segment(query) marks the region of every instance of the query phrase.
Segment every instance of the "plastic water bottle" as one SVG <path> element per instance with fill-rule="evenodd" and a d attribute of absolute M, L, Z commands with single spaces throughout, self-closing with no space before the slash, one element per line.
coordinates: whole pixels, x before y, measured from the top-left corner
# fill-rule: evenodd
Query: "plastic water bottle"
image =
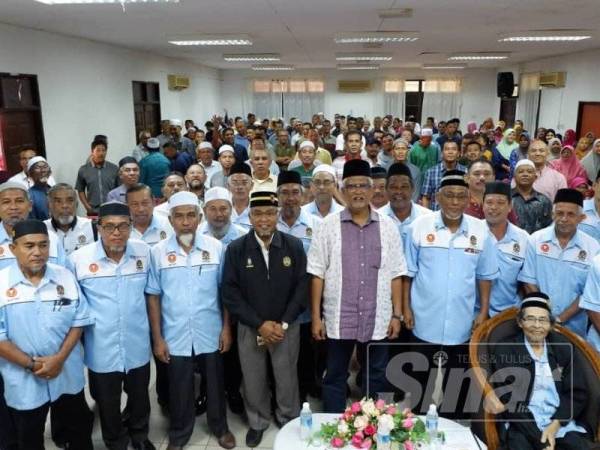
<path fill-rule="evenodd" d="M 307 440 L 311 437 L 312 431 L 312 412 L 310 406 L 308 402 L 304 402 L 302 408 L 300 415 L 300 438 L 303 440 Z"/>
<path fill-rule="evenodd" d="M 377 434 L 377 450 L 391 450 L 391 440 L 390 431 L 387 427 L 383 426 L 379 426 Z"/>
<path fill-rule="evenodd" d="M 430 404 L 426 417 L 426 429 L 431 441 L 433 442 L 437 439 L 438 433 L 438 415 L 437 408 L 435 404 Z"/>

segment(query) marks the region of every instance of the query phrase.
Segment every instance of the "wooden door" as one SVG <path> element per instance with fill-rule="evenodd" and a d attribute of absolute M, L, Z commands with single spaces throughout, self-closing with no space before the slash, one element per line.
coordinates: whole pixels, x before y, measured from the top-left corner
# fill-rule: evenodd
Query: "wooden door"
<path fill-rule="evenodd" d="M 140 132 L 147 130 L 154 136 L 160 134 L 160 101 L 159 84 L 152 82 L 146 82 L 132 81 L 136 135 L 136 139 Z"/>
<path fill-rule="evenodd" d="M 509 98 L 502 98 L 501 101 L 499 118 L 511 126 L 514 124 L 516 114 L 517 100 L 516 96 Z M 530 130 L 530 135 L 536 130 Z"/>
<path fill-rule="evenodd" d="M 19 164 L 19 151 L 31 148 L 37 151 L 40 147 L 36 130 L 37 121 L 36 114 L 31 111 L 8 111 L 1 114 L 0 132 L 6 165 L 6 169 L 12 174 L 20 172 L 21 168 Z"/>
<path fill-rule="evenodd" d="M 600 102 L 579 102 L 579 106 L 576 132 L 578 137 L 582 137 L 587 133 L 591 131 L 594 133 L 597 138 L 600 137 Z"/>

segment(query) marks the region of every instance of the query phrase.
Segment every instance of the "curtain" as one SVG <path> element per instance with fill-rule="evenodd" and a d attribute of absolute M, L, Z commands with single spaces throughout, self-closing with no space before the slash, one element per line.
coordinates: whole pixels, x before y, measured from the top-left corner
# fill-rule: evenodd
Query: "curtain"
<path fill-rule="evenodd" d="M 324 111 L 324 82 L 319 80 L 310 80 L 254 80 L 252 87 L 253 97 L 253 111 L 258 118 L 295 117 L 309 122 L 313 114 Z"/>
<path fill-rule="evenodd" d="M 404 80 L 396 79 L 398 80 L 384 80 L 382 84 L 383 88 L 382 99 L 383 97 L 383 104 L 379 106 L 375 109 L 377 115 L 381 115 L 381 116 L 390 114 L 395 117 L 404 118 L 405 116 L 404 102 L 405 98 L 404 85 Z"/>
<path fill-rule="evenodd" d="M 536 128 L 536 122 L 539 98 L 540 93 L 539 89 L 540 73 L 526 73 L 520 75 L 517 105 L 517 118 L 523 120 L 525 129 L 534 132 Z"/>
<path fill-rule="evenodd" d="M 421 118 L 432 116 L 439 120 L 447 120 L 456 117 L 460 117 L 462 108 L 462 81 L 459 79 L 432 79 L 423 82 L 423 100 Z"/>
<path fill-rule="evenodd" d="M 282 117 L 282 92 L 285 87 L 284 82 L 277 80 L 269 80 L 265 81 L 261 80 L 255 80 L 253 84 L 253 102 L 252 109 L 250 109 L 246 112 L 253 112 L 259 119 L 264 118 Z"/>
<path fill-rule="evenodd" d="M 295 93 L 291 92 L 289 93 L 284 93 L 283 104 L 284 116 L 289 119 L 291 117 L 295 117 L 305 122 L 310 122 L 313 114 L 316 114 L 324 111 L 324 93 L 302 92 Z"/>

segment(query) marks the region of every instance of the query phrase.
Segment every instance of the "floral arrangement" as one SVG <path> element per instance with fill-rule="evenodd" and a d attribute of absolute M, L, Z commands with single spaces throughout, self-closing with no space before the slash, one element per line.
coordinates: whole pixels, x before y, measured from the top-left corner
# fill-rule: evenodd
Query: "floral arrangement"
<path fill-rule="evenodd" d="M 340 448 L 350 445 L 355 448 L 376 450 L 377 446 L 377 431 L 381 427 L 389 431 L 391 442 L 396 443 L 393 447 L 405 450 L 415 450 L 418 443 L 427 441 L 428 437 L 424 423 L 408 409 L 400 411 L 392 404 L 385 404 L 385 400 L 374 400 L 364 399 L 354 403 L 344 411 L 343 415 L 334 422 L 323 424 L 319 433 L 320 438 L 334 448 Z"/>

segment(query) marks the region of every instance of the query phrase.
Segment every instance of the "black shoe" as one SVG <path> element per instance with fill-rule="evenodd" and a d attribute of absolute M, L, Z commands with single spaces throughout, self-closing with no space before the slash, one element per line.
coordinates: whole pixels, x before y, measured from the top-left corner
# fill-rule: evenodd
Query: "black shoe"
<path fill-rule="evenodd" d="M 227 394 L 227 398 L 229 407 L 232 412 L 237 415 L 243 415 L 245 411 L 244 404 L 242 397 L 239 392 L 233 392 Z"/>
<path fill-rule="evenodd" d="M 279 421 L 275 415 L 273 419 L 276 425 L 279 429 L 282 429 L 285 424 Z"/>
<path fill-rule="evenodd" d="M 156 448 L 152 443 L 152 442 L 147 439 L 141 442 L 133 442 L 131 443 L 132 447 L 136 450 L 156 450 Z"/>
<path fill-rule="evenodd" d="M 252 448 L 256 447 L 261 443 L 264 431 L 265 430 L 257 430 L 250 428 L 247 433 L 246 436 L 246 446 Z"/>
<path fill-rule="evenodd" d="M 195 408 L 195 412 L 196 416 L 199 416 L 205 413 L 207 409 L 207 399 L 206 395 L 200 395 L 196 400 Z"/>

